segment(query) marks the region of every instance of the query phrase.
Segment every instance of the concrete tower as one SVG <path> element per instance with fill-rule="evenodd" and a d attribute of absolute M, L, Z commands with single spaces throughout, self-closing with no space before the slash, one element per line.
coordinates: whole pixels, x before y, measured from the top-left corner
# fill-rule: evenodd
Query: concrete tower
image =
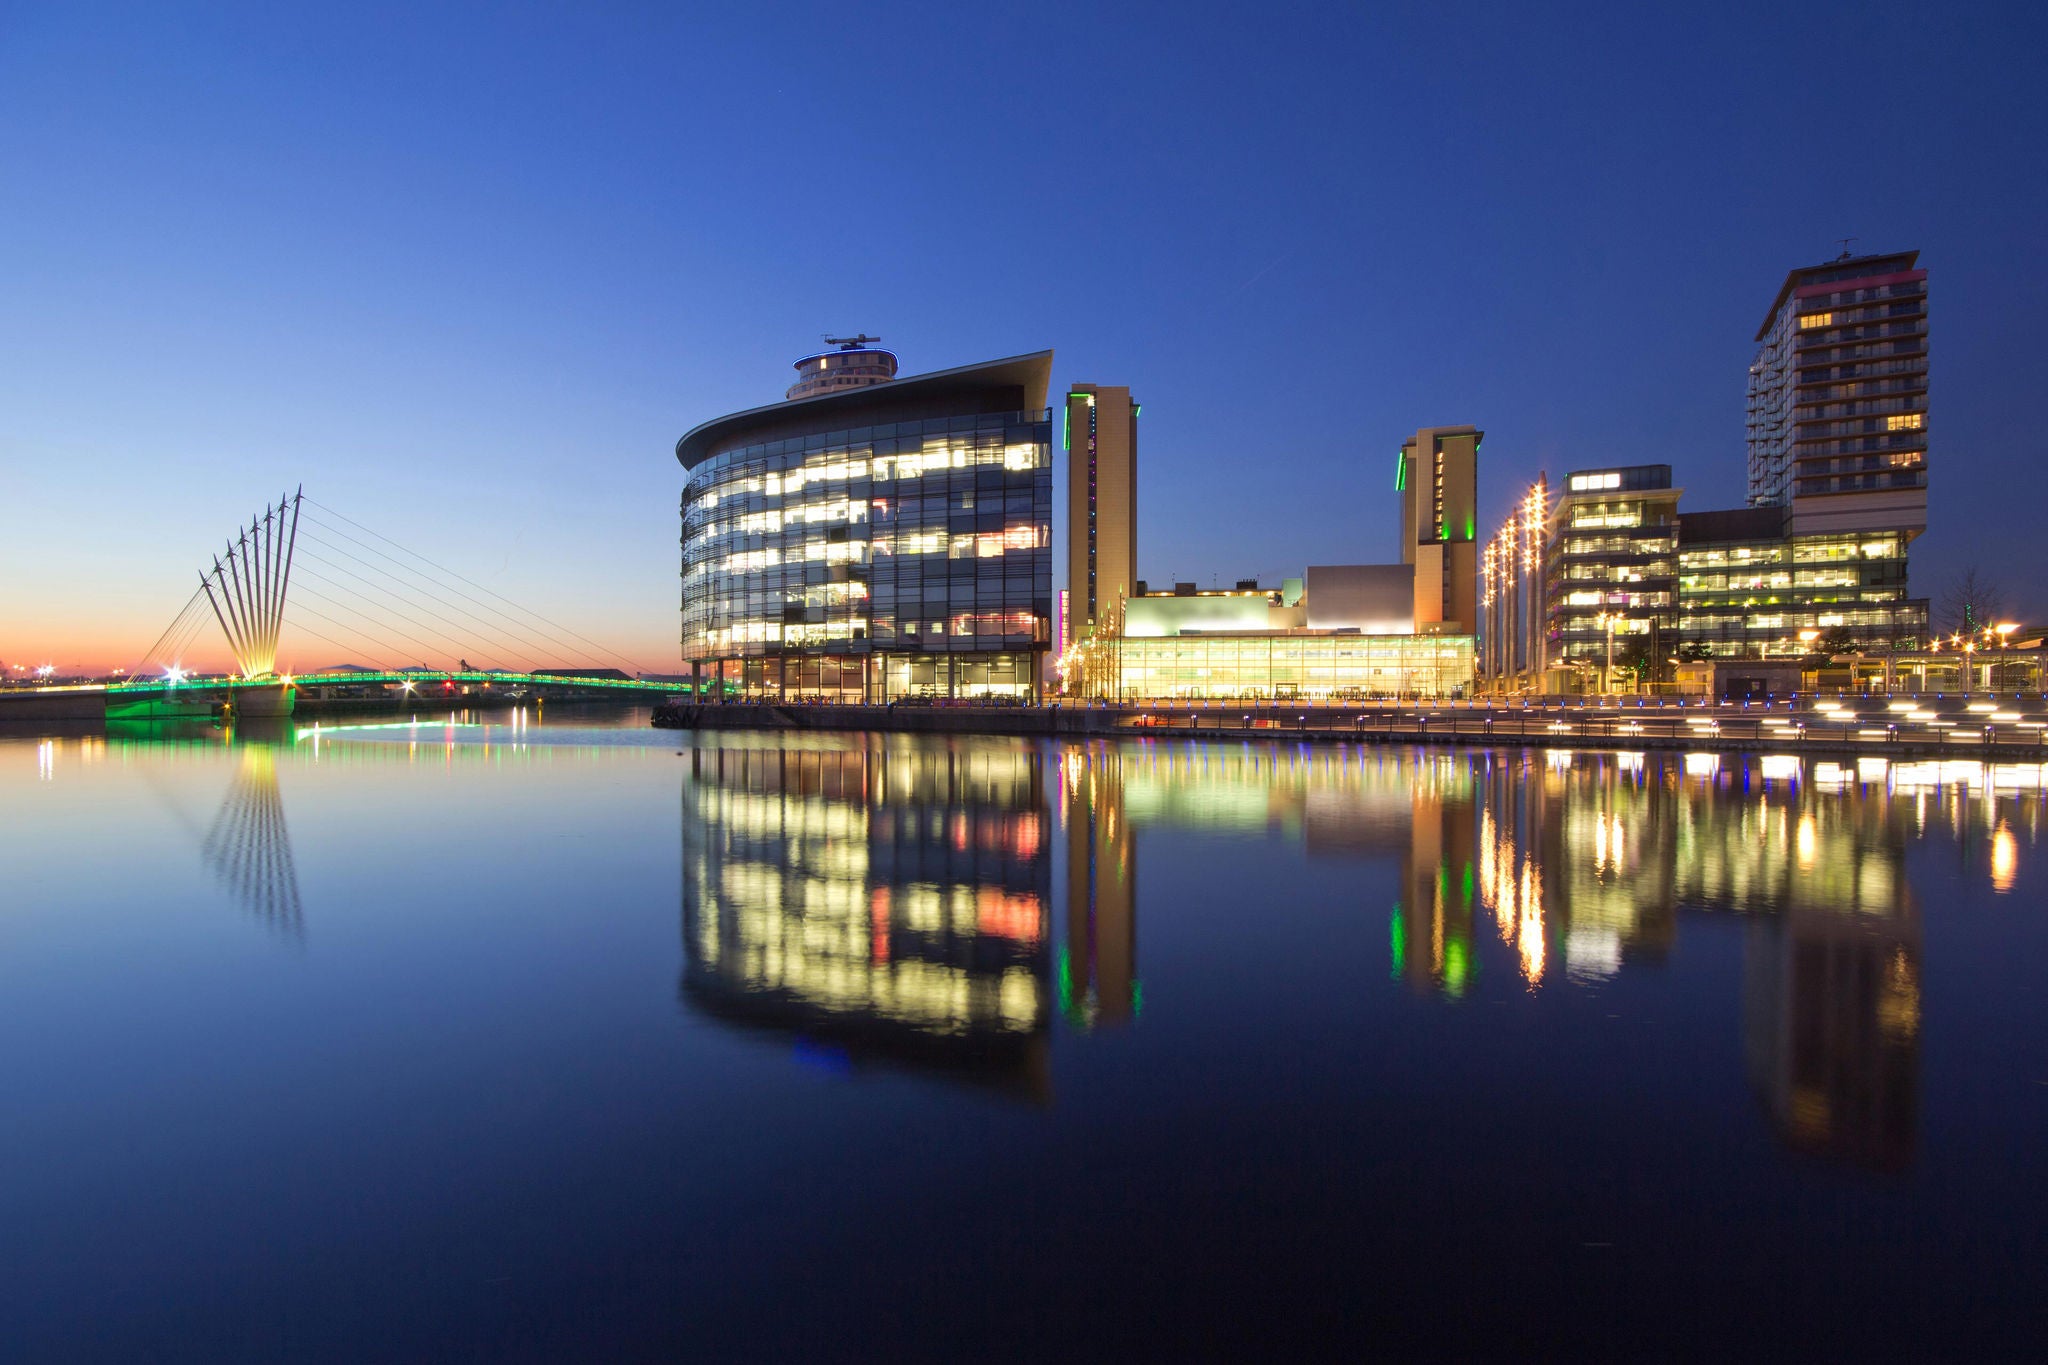
<path fill-rule="evenodd" d="M 1471 426 L 1424 428 L 1402 446 L 1395 487 L 1402 494 L 1401 561 L 1414 567 L 1414 625 L 1418 634 L 1471 634 L 1477 627 L 1476 463 L 1483 432 Z"/>
<path fill-rule="evenodd" d="M 1116 611 L 1119 600 L 1135 592 L 1137 420 L 1139 410 L 1127 387 L 1075 384 L 1067 396 L 1065 438 L 1068 447 L 1067 596 L 1065 633 L 1072 643 L 1088 638 Z"/>

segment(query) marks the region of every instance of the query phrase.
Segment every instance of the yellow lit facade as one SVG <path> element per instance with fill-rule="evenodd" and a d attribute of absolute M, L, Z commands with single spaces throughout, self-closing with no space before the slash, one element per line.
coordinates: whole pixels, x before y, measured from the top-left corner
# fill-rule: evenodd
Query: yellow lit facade
<path fill-rule="evenodd" d="M 1112 642 L 1116 674 L 1108 683 L 1115 696 L 1133 699 L 1304 700 L 1337 701 L 1396 696 L 1451 697 L 1468 695 L 1473 683 L 1474 641 L 1469 635 L 1416 635 L 1380 636 L 1303 631 L 1123 638 Z"/>

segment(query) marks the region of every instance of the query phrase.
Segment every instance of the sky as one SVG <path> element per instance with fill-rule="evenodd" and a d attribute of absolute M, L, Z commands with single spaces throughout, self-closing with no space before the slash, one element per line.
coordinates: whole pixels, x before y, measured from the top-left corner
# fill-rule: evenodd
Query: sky
<path fill-rule="evenodd" d="M 1138 572 L 1151 581 L 1277 579 L 1309 564 L 1395 560 L 1394 451 L 1421 425 L 1482 427 L 1481 523 L 1490 528 L 1539 471 L 1668 461 L 1695 511 L 1742 502 L 1745 378 L 1755 333 L 1787 270 L 1855 250 L 1920 249 L 1931 292 L 1930 530 L 1912 550 L 1916 595 L 1977 564 L 2039 621 L 2048 593 L 2034 581 L 2048 277 L 2035 263 L 2048 228 L 2046 6 L 1011 4 L 133 6 L 0 0 L 0 662 L 105 668 L 133 663 L 177 613 L 236 524 L 291 487 L 658 672 L 678 667 L 678 435 L 705 419 L 777 399 L 823 333 L 879 333 L 909 374 L 1052 347 L 1055 383 L 1129 384 L 1143 405 Z M 309 669 L 337 651 L 287 632 L 281 663 Z"/>

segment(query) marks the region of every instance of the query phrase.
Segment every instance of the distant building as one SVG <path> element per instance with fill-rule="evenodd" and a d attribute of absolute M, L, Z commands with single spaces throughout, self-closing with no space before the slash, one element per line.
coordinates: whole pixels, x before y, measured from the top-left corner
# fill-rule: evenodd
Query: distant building
<path fill-rule="evenodd" d="M 1544 574 L 1544 620 L 1550 665 L 1567 667 L 1586 678 L 1607 667 L 1610 625 L 1618 648 L 1640 636 L 1658 663 L 1677 642 L 1677 549 L 1681 490 L 1673 487 L 1671 466 L 1659 464 L 1575 471 L 1566 476 L 1545 528 L 1541 561 Z"/>
<path fill-rule="evenodd" d="M 1478 628 L 1478 577 L 1476 527 L 1476 462 L 1483 433 L 1471 426 L 1424 428 L 1401 446 L 1395 489 L 1401 493 L 1401 562 L 1415 567 L 1413 619 L 1416 630 L 1471 634 Z"/>
<path fill-rule="evenodd" d="M 1075 384 L 1066 399 L 1064 441 L 1068 448 L 1067 570 L 1067 643 L 1088 639 L 1116 609 L 1118 602 L 1136 591 L 1136 489 L 1139 410 L 1127 387 Z"/>
<path fill-rule="evenodd" d="M 1748 493 L 1751 506 L 1790 507 L 1793 534 L 1885 529 L 1916 536 L 1926 525 L 1928 379 L 1926 272 L 1917 268 L 1917 251 L 1849 257 L 1790 272 L 1755 337 L 1759 348 L 1750 369 L 1748 401 Z"/>
<path fill-rule="evenodd" d="M 879 383 L 864 383 L 736 413 L 701 424 L 677 441 L 676 456 L 687 473 L 682 499 L 682 653 L 704 692 L 765 698 L 886 701 L 907 696 L 1036 696 L 1051 629 L 1051 417 L 1045 406 L 1052 354 L 1048 351 Z"/>

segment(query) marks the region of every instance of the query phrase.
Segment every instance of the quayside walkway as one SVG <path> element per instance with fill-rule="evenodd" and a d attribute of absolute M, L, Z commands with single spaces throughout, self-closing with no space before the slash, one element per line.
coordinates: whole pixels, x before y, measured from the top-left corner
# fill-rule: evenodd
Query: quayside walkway
<path fill-rule="evenodd" d="M 1980 696 L 1808 698 L 1719 703 L 1659 701 L 1623 705 L 1552 701 L 1502 705 L 1483 702 L 1354 704 L 1343 706 L 1260 704 L 1080 703 L 1022 707 L 958 702 L 884 706 L 669 702 L 657 710 L 655 724 L 684 729 L 880 730 L 922 732 L 1366 742 L 1748 751 L 1766 748 L 1838 753 L 1890 753 L 1904 756 L 2048 760 L 2048 702 L 2041 697 Z"/>

